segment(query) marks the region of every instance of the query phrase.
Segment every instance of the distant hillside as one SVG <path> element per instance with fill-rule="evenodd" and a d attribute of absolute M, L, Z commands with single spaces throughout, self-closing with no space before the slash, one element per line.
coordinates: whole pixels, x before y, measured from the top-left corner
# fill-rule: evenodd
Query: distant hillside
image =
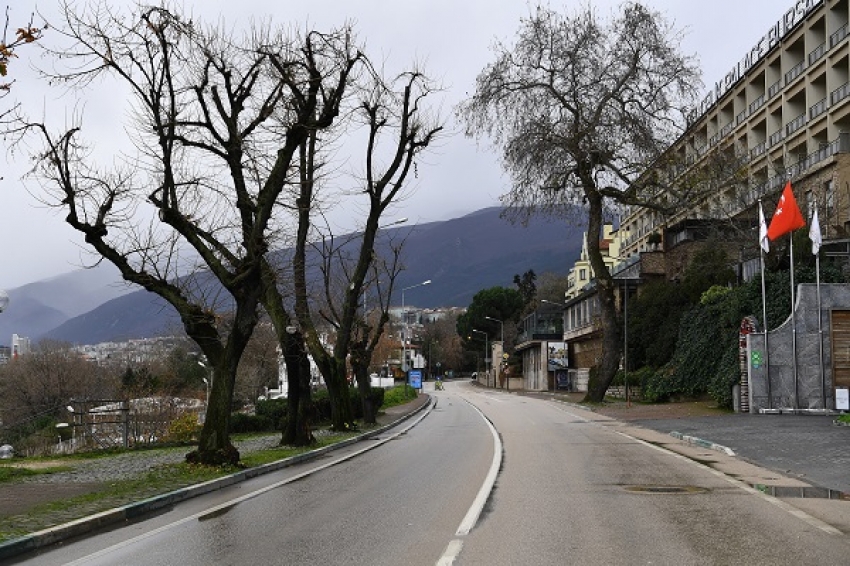
<path fill-rule="evenodd" d="M 581 252 L 583 228 L 559 222 L 538 220 L 525 227 L 512 225 L 499 217 L 501 209 L 493 207 L 460 218 L 412 226 L 402 226 L 385 229 L 385 235 L 405 239 L 403 259 L 406 269 L 399 277 L 398 289 L 430 279 L 433 283 L 406 293 L 406 304 L 426 308 L 468 305 L 475 293 L 482 289 L 499 285 L 511 288 L 514 276 L 533 269 L 538 275 L 547 271 L 565 275 Z M 84 344 L 143 337 L 170 332 L 180 324 L 175 310 L 156 296 L 142 290 L 106 302 L 96 308 L 39 334 L 30 334 L 32 338 L 46 337 Z M 399 294 L 393 303 L 401 303 Z"/>
<path fill-rule="evenodd" d="M 87 312 L 109 300 L 129 293 L 137 289 L 129 286 L 121 280 L 116 268 L 105 262 L 91 269 L 82 269 L 25 285 L 8 291 L 10 302 L 8 307 L 0 316 L 0 344 L 9 345 L 13 333 L 33 338 L 37 338 L 70 319 Z"/>

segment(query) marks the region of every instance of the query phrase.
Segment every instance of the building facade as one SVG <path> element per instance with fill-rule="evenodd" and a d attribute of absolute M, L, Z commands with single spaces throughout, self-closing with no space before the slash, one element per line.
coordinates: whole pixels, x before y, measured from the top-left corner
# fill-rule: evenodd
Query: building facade
<path fill-rule="evenodd" d="M 675 156 L 669 176 L 674 185 L 677 176 L 689 169 L 702 167 L 713 154 L 723 153 L 746 170 L 744 178 L 728 183 L 688 209 L 668 216 L 644 209 L 628 209 L 622 227 L 622 256 L 629 259 L 653 248 L 652 239 L 661 238 L 665 250 L 688 238 L 688 221 L 737 220 L 744 226 L 755 226 L 758 199 L 763 199 L 766 213 L 771 213 L 785 182 L 791 180 L 797 198 L 807 217 L 817 206 L 825 240 L 847 238 L 850 224 L 850 48 L 850 3 L 846 0 L 798 0 L 783 13 L 779 13 L 775 25 L 754 38 L 753 47 L 732 65 L 727 75 L 713 85 L 692 116 L 686 133 L 669 149 Z M 758 239 L 752 236 L 752 248 Z"/>

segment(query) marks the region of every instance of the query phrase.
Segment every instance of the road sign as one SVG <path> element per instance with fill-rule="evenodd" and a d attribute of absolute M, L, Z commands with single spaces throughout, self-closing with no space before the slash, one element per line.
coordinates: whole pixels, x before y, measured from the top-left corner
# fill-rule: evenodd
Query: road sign
<path fill-rule="evenodd" d="M 413 388 L 418 389 L 422 389 L 422 370 L 409 370 L 408 375 L 408 382 Z"/>

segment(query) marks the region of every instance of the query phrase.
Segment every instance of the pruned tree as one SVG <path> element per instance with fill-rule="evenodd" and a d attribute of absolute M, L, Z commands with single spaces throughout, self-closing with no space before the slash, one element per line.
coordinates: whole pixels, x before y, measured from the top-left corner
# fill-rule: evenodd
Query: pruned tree
<path fill-rule="evenodd" d="M 410 174 L 415 172 L 417 158 L 438 136 L 443 128 L 438 118 L 432 115 L 424 104 L 435 88 L 426 76 L 416 71 L 403 73 L 389 82 L 374 69 L 353 116 L 365 129 L 365 144 L 361 177 L 353 191 L 366 198 L 364 227 L 358 232 L 356 250 L 347 257 L 340 257 L 340 248 L 326 250 L 323 255 L 326 265 L 348 265 L 347 270 L 340 280 L 329 269 L 325 272 L 323 293 L 326 299 L 318 303 L 312 300 L 308 276 L 308 258 L 316 204 L 323 181 L 319 173 L 321 147 L 314 136 L 304 142 L 298 204 L 298 232 L 293 261 L 296 317 L 310 354 L 324 377 L 331 398 L 333 429 L 344 430 L 354 426 L 347 380 L 347 361 L 356 332 L 357 315 L 365 283 L 375 260 L 375 244 L 381 221 L 390 206 L 402 195 Z M 334 343 L 328 346 L 320 339 L 321 320 L 333 326 Z M 315 241 L 324 240 L 323 233 Z"/>
<path fill-rule="evenodd" d="M 120 165 L 102 171 L 82 137 L 82 123 L 54 134 L 47 124 L 20 119 L 16 132 L 37 134 L 44 146 L 36 156 L 35 173 L 45 186 L 45 201 L 68 212 L 65 221 L 82 234 L 96 255 L 116 265 L 125 279 L 163 297 L 177 310 L 188 336 L 195 341 L 213 369 L 213 381 L 206 419 L 196 451 L 187 458 L 206 464 L 236 463 L 240 456 L 229 440 L 228 427 L 237 366 L 259 318 L 258 305 L 264 293 L 263 264 L 273 235 L 283 229 L 273 217 L 278 198 L 297 175 L 299 149 L 308 137 L 334 124 L 347 91 L 351 74 L 362 61 L 347 27 L 327 33 L 288 34 L 260 28 L 236 39 L 214 28 L 205 28 L 167 7 L 143 8 L 128 15 L 101 3 L 80 14 L 71 3 L 64 4 L 64 36 L 71 46 L 49 52 L 70 67 L 49 76 L 62 84 L 82 88 L 101 78 L 114 78 L 131 92 L 134 123 L 128 126 L 136 151 L 132 155 L 115 157 Z M 204 267 L 228 293 L 231 313 L 227 325 L 220 324 L 220 304 L 210 302 L 206 287 L 178 278 L 188 267 Z"/>
<path fill-rule="evenodd" d="M 515 219 L 527 220 L 530 214 L 539 213 L 559 217 L 574 204 L 584 205 L 587 215 L 588 255 L 597 280 L 601 319 L 603 356 L 597 373 L 589 385 L 586 401 L 601 401 L 619 365 L 622 341 L 615 308 L 613 280 L 603 260 L 599 244 L 604 210 L 613 203 L 655 207 L 666 210 L 704 195 L 706 182 L 668 183 L 676 169 L 677 156 L 664 152 L 684 130 L 686 112 L 701 82 L 692 60 L 678 52 L 679 37 L 661 16 L 639 3 L 627 2 L 610 22 L 601 22 L 590 6 L 568 16 L 540 6 L 521 22 L 515 45 L 495 44 L 495 59 L 477 77 L 475 93 L 457 109 L 470 135 L 489 136 L 502 151 L 503 166 L 511 174 L 513 187 L 502 199 Z"/>
<path fill-rule="evenodd" d="M 390 258 L 375 257 L 370 268 L 372 275 L 364 284 L 362 313 L 354 322 L 350 362 L 359 389 L 363 412 L 363 421 L 367 424 L 375 424 L 379 407 L 375 405 L 374 398 L 371 393 L 370 369 L 373 365 L 373 355 L 381 343 L 390 318 L 389 314 L 390 302 L 402 265 L 400 261 L 404 240 L 398 244 L 388 243 Z M 367 295 L 371 295 L 374 303 L 372 308 L 368 308 L 366 301 Z"/>

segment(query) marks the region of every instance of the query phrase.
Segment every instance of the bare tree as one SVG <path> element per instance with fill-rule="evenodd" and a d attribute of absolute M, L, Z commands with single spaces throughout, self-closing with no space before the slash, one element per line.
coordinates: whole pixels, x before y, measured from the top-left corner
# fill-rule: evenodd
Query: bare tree
<path fill-rule="evenodd" d="M 561 217 L 572 204 L 586 207 L 589 258 L 596 277 L 601 313 L 603 352 L 597 378 L 590 383 L 586 401 L 601 401 L 619 365 L 622 340 L 615 309 L 613 281 L 600 252 L 599 240 L 605 208 L 609 202 L 665 208 L 692 200 L 700 184 L 665 185 L 666 176 L 645 174 L 651 169 L 663 172 L 673 168 L 672 155 L 664 152 L 684 130 L 686 111 L 700 84 L 697 71 L 691 59 L 678 53 L 678 37 L 662 17 L 638 3 L 624 3 L 621 13 L 605 26 L 589 7 L 568 17 L 540 5 L 521 24 L 515 45 L 495 44 L 495 60 L 478 75 L 474 95 L 457 109 L 471 135 L 488 136 L 501 148 L 504 167 L 512 175 L 513 187 L 502 199 L 516 217 L 525 220 L 534 212 Z"/>
<path fill-rule="evenodd" d="M 359 246 L 352 256 L 351 268 L 344 276 L 345 284 L 338 299 L 328 294 L 341 287 L 333 283 L 335 278 L 329 271 L 325 277 L 325 313 L 317 313 L 309 291 L 308 276 L 308 252 L 314 208 L 321 179 L 317 178 L 318 166 L 316 138 L 312 137 L 302 145 L 302 163 L 298 204 L 298 231 L 293 262 L 295 289 L 295 313 L 308 349 L 324 378 L 331 398 L 333 426 L 335 430 L 344 430 L 354 426 L 347 382 L 347 358 L 354 340 L 358 309 L 367 277 L 374 260 L 375 243 L 381 220 L 388 208 L 400 195 L 409 175 L 415 171 L 417 157 L 437 138 L 444 127 L 423 106 L 428 96 L 434 92 L 434 87 L 424 75 L 415 71 L 401 74 L 395 81 L 387 82 L 375 72 L 372 76 L 372 86 L 366 89 L 355 114 L 366 128 L 366 146 L 364 156 L 363 177 L 357 189 L 368 201 L 365 225 L 358 235 Z M 320 339 L 319 322 L 322 318 L 331 323 L 335 331 L 335 341 L 330 349 Z"/>
<path fill-rule="evenodd" d="M 279 197 L 297 174 L 299 149 L 308 137 L 333 124 L 361 55 L 352 46 L 349 28 L 327 33 L 287 34 L 262 28 L 236 40 L 164 8 L 142 8 L 128 16 L 101 4 L 80 15 L 68 4 L 64 5 L 65 35 L 72 47 L 52 54 L 72 67 L 51 77 L 65 84 L 84 88 L 103 75 L 114 77 L 132 92 L 135 126 L 130 130 L 137 152 L 111 171 L 100 171 L 82 138 L 80 124 L 54 135 L 46 124 L 21 119 L 18 131 L 38 133 L 45 146 L 38 156 L 36 172 L 47 188 L 46 201 L 67 211 L 66 221 L 83 235 L 96 254 L 116 265 L 124 278 L 168 300 L 177 310 L 188 336 L 197 343 L 213 370 L 213 381 L 206 419 L 197 450 L 187 458 L 207 464 L 236 463 L 240 457 L 227 435 L 237 366 L 258 320 L 258 304 L 263 295 L 263 265 L 272 234 L 283 228 L 272 217 Z M 228 325 L 222 325 L 205 286 L 183 284 L 177 277 L 187 265 L 202 265 L 232 297 L 232 314 Z"/>
<path fill-rule="evenodd" d="M 54 417 L 66 417 L 65 408 L 71 399 L 110 399 L 117 393 L 119 384 L 114 372 L 87 361 L 65 343 L 45 340 L 40 342 L 28 353 L 19 357 L 0 367 L 0 419 L 7 426 L 42 415 Z"/>

